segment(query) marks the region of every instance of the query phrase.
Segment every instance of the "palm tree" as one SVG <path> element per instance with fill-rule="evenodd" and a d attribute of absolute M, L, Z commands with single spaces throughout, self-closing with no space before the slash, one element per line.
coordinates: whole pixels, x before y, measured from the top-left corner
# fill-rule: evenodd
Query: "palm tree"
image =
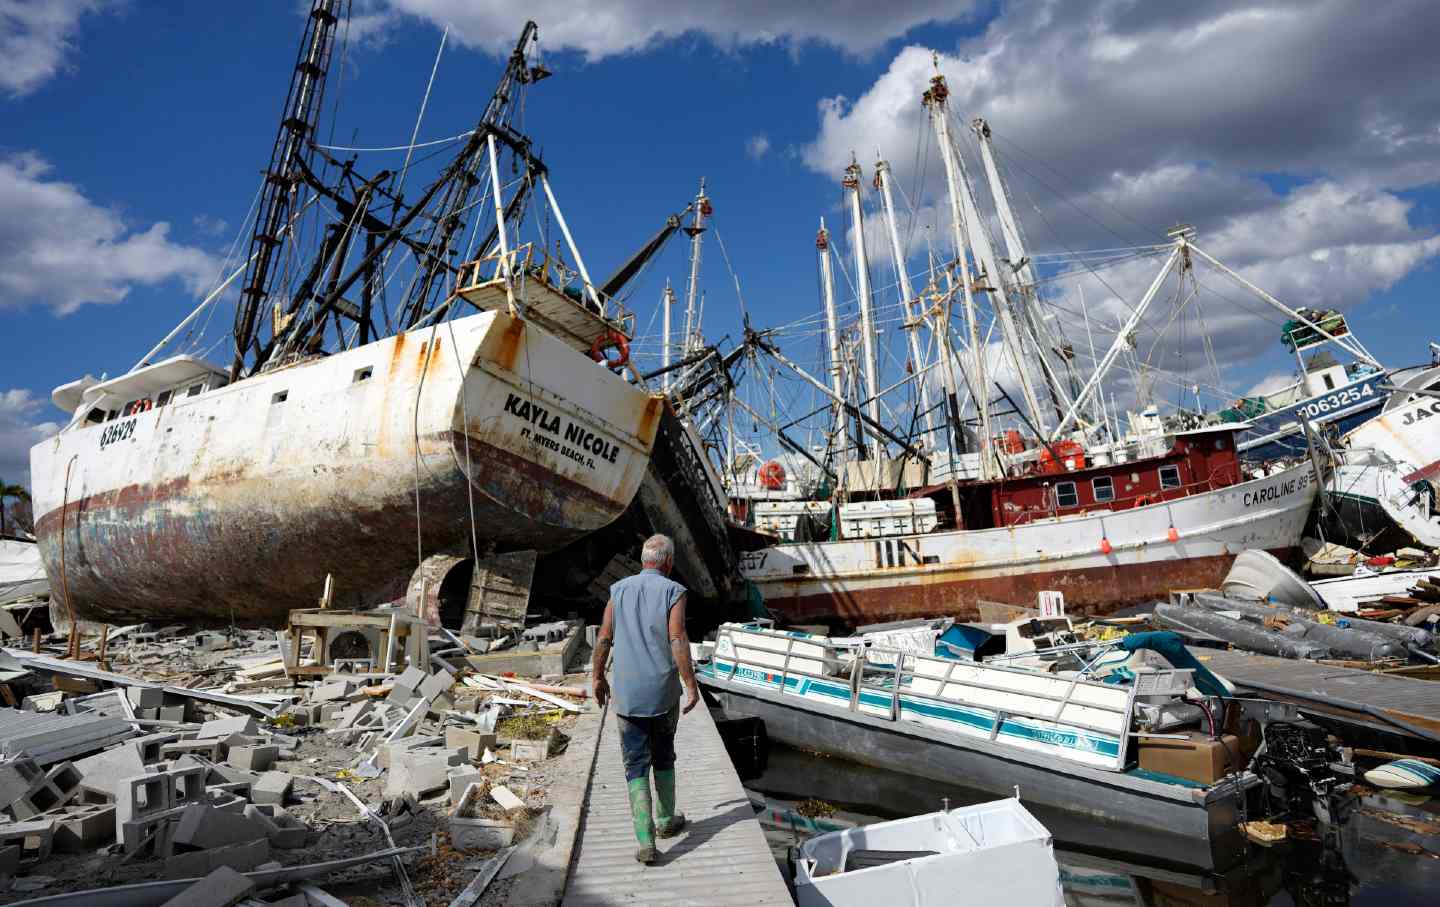
<path fill-rule="evenodd" d="M 30 494 L 25 487 L 17 484 L 9 484 L 0 478 L 0 537 L 5 535 L 5 503 L 7 499 L 14 498 L 21 501 L 30 501 Z"/>

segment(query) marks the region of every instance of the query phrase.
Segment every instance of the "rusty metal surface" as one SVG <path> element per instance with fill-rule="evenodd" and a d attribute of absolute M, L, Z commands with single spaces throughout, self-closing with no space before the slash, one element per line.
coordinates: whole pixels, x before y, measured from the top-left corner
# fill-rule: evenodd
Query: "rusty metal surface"
<path fill-rule="evenodd" d="M 1058 590 L 1064 594 L 1068 613 L 1105 615 L 1123 607 L 1166 598 L 1171 589 L 1218 588 L 1234 559 L 1230 554 L 1207 557 L 1098 568 L 1075 569 L 968 578 L 951 570 L 949 578 L 937 569 L 935 579 L 921 583 L 862 590 L 841 587 L 827 594 L 787 595 L 770 593 L 763 602 L 767 608 L 793 622 L 833 620 L 854 625 L 923 617 L 951 616 L 967 620 L 979 619 L 979 602 L 986 600 L 1034 607 L 1040 590 Z M 1296 552 L 1288 549 L 1274 552 L 1284 560 Z"/>
<path fill-rule="evenodd" d="M 711 715 L 703 705 L 680 719 L 676 740 L 678 809 L 686 814 L 690 826 L 679 838 L 656 840 L 660 855 L 656 865 L 646 866 L 634 860 L 635 842 L 615 718 L 605 720 L 563 904 L 567 907 L 608 907 L 619 904 L 682 905 L 789 905 L 793 903 Z"/>
<path fill-rule="evenodd" d="M 80 617 L 124 622 L 158 618 L 280 625 L 291 608 L 312 606 L 327 573 L 335 575 L 336 607 L 360 607 L 401 598 L 420 552 L 458 554 L 471 549 L 471 516 L 482 548 L 554 551 L 616 520 L 632 501 L 648 462 L 660 411 L 658 399 L 620 381 L 559 342 L 502 314 L 486 314 L 277 370 L 141 414 L 117 443 L 107 444 L 99 426 L 78 426 L 38 445 L 32 450 L 38 542 L 47 573 L 58 588 L 63 501 L 67 583 Z M 521 396 L 554 411 L 544 422 L 517 416 Z M 546 425 L 577 450 L 524 438 L 547 435 Z M 61 479 L 71 461 L 75 478 L 67 487 Z"/>

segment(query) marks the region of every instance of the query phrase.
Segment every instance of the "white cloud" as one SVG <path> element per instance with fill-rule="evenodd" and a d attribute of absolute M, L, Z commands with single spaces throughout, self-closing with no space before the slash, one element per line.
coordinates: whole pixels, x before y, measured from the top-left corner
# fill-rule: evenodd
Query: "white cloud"
<path fill-rule="evenodd" d="M 834 0 L 823 8 L 797 0 L 733 0 L 727 3 L 678 2 L 666 0 L 530 0 L 522 14 L 538 22 L 543 49 L 578 51 L 591 61 L 647 49 L 663 42 L 700 35 L 725 51 L 758 44 L 797 47 L 812 42 L 836 47 L 850 53 L 865 54 L 923 24 L 960 21 L 970 15 L 975 3 L 950 0 L 895 0 L 889 4 L 860 0 Z M 509 53 L 523 20 L 514 4 L 497 0 L 387 0 L 392 10 L 451 28 L 451 38 L 494 54 Z M 373 33 L 382 26 L 370 20 L 365 27 Z"/>
<path fill-rule="evenodd" d="M 23 152 L 0 158 L 0 282 L 0 309 L 40 304 L 64 315 L 87 303 L 117 303 L 125 298 L 133 285 L 155 285 L 178 279 L 192 294 L 204 291 L 213 280 L 219 263 L 205 250 L 169 240 L 170 225 L 164 220 L 139 229 L 128 224 L 116 212 L 91 202 L 77 185 L 52 179 L 51 166 L 34 152 Z"/>
<path fill-rule="evenodd" d="M 1354 307 L 1440 256 L 1440 237 L 1410 224 L 1414 205 L 1399 192 L 1435 182 L 1440 171 L 1440 98 L 1428 89 L 1440 76 L 1440 60 L 1414 26 L 1434 14 L 1422 0 L 1384 5 L 1363 18 L 1339 0 L 1272 0 L 1238 11 L 1221 2 L 1143 5 L 1124 0 L 1019 0 L 1004 6 L 983 33 L 938 57 L 951 91 L 952 133 L 965 152 L 982 209 L 991 205 L 969 121 L 977 114 L 987 117 L 1015 208 L 1029 236 L 1031 253 L 1161 243 L 1166 229 L 1181 221 L 1198 227 L 1198 244 L 1291 306 Z M 938 157 L 921 97 L 935 71 L 930 49 L 907 46 L 866 91 L 819 101 L 816 137 L 800 153 L 807 167 L 838 180 L 854 151 L 880 147 L 917 212 L 909 252 L 916 255 L 928 236 L 948 256 L 950 227 Z M 1209 267 L 1201 267 L 1198 303 L 1187 310 L 1189 344 L 1155 344 L 1155 332 L 1172 311 L 1173 284 L 1157 299 L 1140 332 L 1139 350 L 1197 377 L 1215 372 L 1195 342 L 1206 327 L 1220 370 L 1279 350 L 1278 315 Z M 1078 284 L 1083 281 L 1099 352 L 1114 339 L 1116 317 L 1135 303 L 1161 264 L 1156 258 L 1104 268 L 1104 284 L 1090 276 L 1055 284 L 1049 291 L 1077 349 L 1089 350 L 1079 318 Z"/>
<path fill-rule="evenodd" d="M 0 59 L 5 61 L 0 68 L 0 88 L 15 98 L 29 94 L 69 65 L 66 58 L 74 51 L 73 42 L 83 16 L 114 5 L 114 0 L 0 0 Z"/>
<path fill-rule="evenodd" d="M 1274 372 L 1267 375 L 1245 392 L 1245 396 L 1262 396 L 1274 393 L 1289 387 L 1295 383 L 1296 379 L 1294 374 L 1290 372 Z"/>
<path fill-rule="evenodd" d="M 11 389 L 0 392 L 0 479 L 30 487 L 29 451 L 32 446 L 59 430 L 58 422 L 41 420 L 40 413 L 52 409 L 50 402 L 36 398 L 28 389 Z"/>
<path fill-rule="evenodd" d="M 770 139 L 763 133 L 752 136 L 746 143 L 745 149 L 747 156 L 754 160 L 758 160 L 764 157 L 771 149 L 771 144 Z"/>

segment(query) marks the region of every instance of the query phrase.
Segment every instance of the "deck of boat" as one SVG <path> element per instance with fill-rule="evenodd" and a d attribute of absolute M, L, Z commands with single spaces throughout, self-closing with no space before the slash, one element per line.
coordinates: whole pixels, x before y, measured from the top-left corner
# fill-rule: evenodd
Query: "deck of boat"
<path fill-rule="evenodd" d="M 1192 652 L 1208 667 L 1244 690 L 1305 705 L 1312 710 L 1385 731 L 1432 742 L 1440 741 L 1440 682 L 1238 651 L 1192 648 Z"/>
<path fill-rule="evenodd" d="M 656 841 L 661 855 L 655 865 L 646 866 L 634 860 L 635 842 L 615 720 L 607 715 L 592 773 L 578 841 L 563 902 L 566 907 L 625 904 L 789 905 L 793 902 L 710 713 L 702 706 L 681 718 L 676 741 L 679 809 L 688 817 L 690 827 L 677 838 Z"/>

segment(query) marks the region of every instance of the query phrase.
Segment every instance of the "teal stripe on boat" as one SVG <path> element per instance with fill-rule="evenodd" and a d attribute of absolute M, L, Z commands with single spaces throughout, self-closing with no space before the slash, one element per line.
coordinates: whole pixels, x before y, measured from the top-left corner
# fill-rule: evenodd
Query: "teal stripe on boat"
<path fill-rule="evenodd" d="M 1119 739 L 1096 736 L 1083 732 L 1036 726 L 1020 719 L 1011 718 L 1003 721 L 999 736 L 1028 740 L 1070 750 L 1118 758 L 1120 750 Z M 901 694 L 900 699 L 901 715 L 924 716 L 977 729 L 989 734 L 995 729 L 994 715 L 983 710 L 910 699 Z M 800 694 L 812 693 L 848 703 L 851 695 L 848 687 L 807 678 L 785 677 L 784 681 L 786 690 L 793 688 Z M 766 686 L 779 687 L 778 672 L 766 672 L 741 665 L 733 676 Z M 860 704 L 889 709 L 892 701 L 889 695 L 861 691 Z M 729 679 L 732 664 L 716 660 L 701 671 L 719 679 Z"/>

